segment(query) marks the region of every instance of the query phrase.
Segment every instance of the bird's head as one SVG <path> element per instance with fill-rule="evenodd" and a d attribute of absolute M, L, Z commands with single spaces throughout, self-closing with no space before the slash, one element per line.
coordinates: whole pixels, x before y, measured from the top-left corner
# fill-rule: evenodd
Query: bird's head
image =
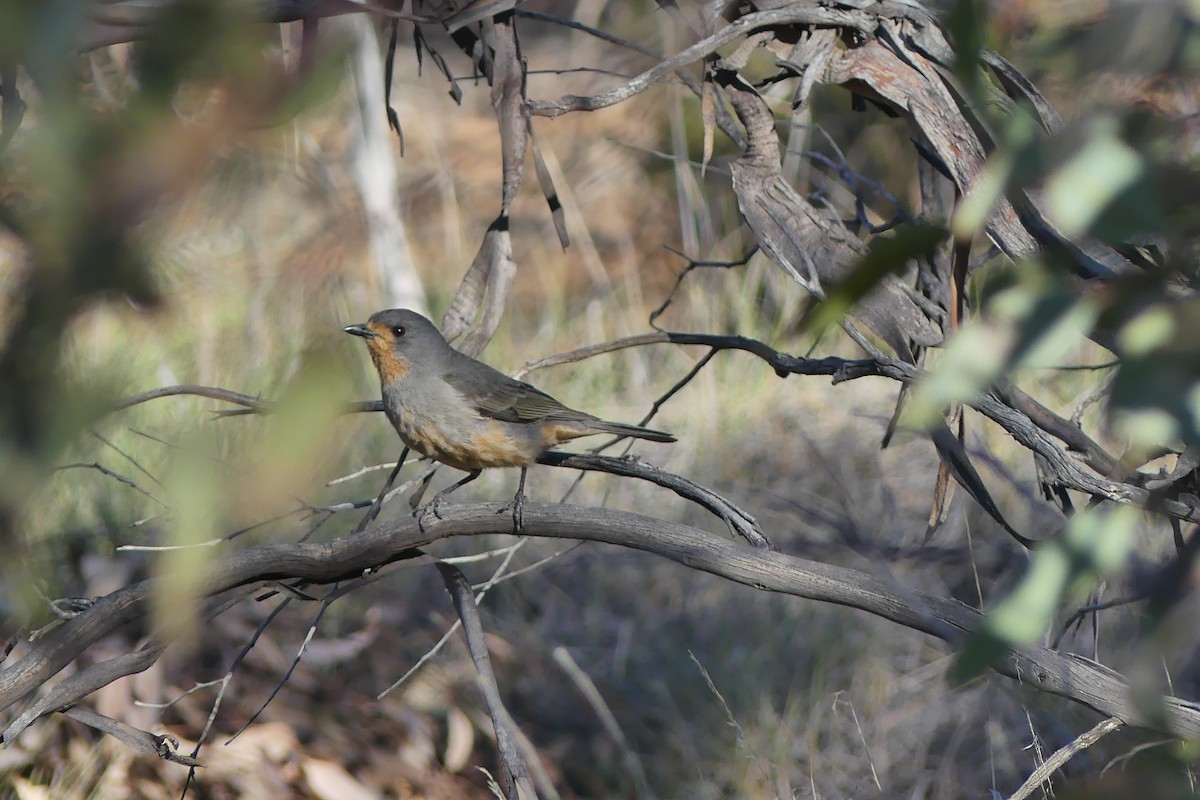
<path fill-rule="evenodd" d="M 345 326 L 344 332 L 364 338 L 373 361 L 379 373 L 381 384 L 386 386 L 405 377 L 414 367 L 437 366 L 450 347 L 434 324 L 422 315 L 407 309 L 390 309 L 374 313 L 366 323 Z"/>

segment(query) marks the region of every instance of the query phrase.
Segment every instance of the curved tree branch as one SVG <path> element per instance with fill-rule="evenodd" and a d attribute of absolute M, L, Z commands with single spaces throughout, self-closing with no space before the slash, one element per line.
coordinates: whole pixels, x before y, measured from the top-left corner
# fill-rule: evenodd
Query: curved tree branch
<path fill-rule="evenodd" d="M 623 546 L 655 554 L 708 573 L 763 590 L 856 608 L 956 644 L 977 629 L 983 618 L 979 612 L 956 601 L 920 592 L 888 579 L 855 570 L 750 547 L 694 528 L 627 512 L 607 509 L 535 504 L 525 507 L 524 535 L 584 540 Z M 451 536 L 495 535 L 508 532 L 507 520 L 499 518 L 500 503 L 455 505 L 443 510 L 444 518 L 421 529 L 413 519 L 391 523 L 327 543 L 267 544 L 237 552 L 211 567 L 203 583 L 208 596 L 270 581 L 299 579 L 316 585 L 354 578 L 401 559 L 414 549 Z M 994 666 L 998 672 L 1039 690 L 1078 702 L 1128 724 L 1187 738 L 1200 738 L 1200 706 L 1174 698 L 1162 698 L 1155 710 L 1140 706 L 1123 676 L 1089 660 L 1039 647 L 1005 649 Z M 0 710 L 29 697 L 91 645 L 126 624 L 145 617 L 162 579 L 139 582 L 107 595 L 31 647 L 19 660 L 0 672 Z M 25 714 L 9 724 L 0 739 L 8 743 L 35 719 L 79 700 L 96 685 L 87 675 L 102 664 L 81 671 L 78 681 L 88 689 L 77 697 L 60 697 L 52 709 L 40 704 L 37 715 Z"/>

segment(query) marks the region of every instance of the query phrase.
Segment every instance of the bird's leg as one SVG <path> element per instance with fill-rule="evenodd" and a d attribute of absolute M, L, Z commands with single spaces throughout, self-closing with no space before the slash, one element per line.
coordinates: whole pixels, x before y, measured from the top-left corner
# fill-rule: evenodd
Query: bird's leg
<path fill-rule="evenodd" d="M 429 503 L 418 507 L 413 511 L 419 522 L 419 526 L 423 531 L 426 517 L 431 513 L 440 520 L 440 508 L 444 498 L 451 493 L 466 484 L 478 478 L 482 470 L 477 469 L 471 471 L 467 476 L 454 484 L 438 492 Z"/>
<path fill-rule="evenodd" d="M 367 513 L 355 527 L 354 533 L 359 533 L 372 523 L 378 516 L 384 500 L 394 483 L 405 462 L 410 450 L 405 446 L 394 468 Z"/>
<path fill-rule="evenodd" d="M 524 490 L 528 468 L 523 466 L 521 470 L 518 489 L 511 502 L 502 507 L 498 513 L 512 512 L 514 524 L 514 533 L 519 533 L 523 527 L 523 511 L 526 498 Z"/>
<path fill-rule="evenodd" d="M 420 502 L 426 491 L 434 476 L 435 472 L 431 471 L 421 482 L 417 489 L 408 500 L 410 508 L 415 512 L 420 505 Z"/>

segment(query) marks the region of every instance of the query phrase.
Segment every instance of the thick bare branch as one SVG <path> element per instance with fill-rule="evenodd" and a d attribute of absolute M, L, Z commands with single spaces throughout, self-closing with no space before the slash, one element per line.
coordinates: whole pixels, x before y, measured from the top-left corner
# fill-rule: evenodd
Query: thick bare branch
<path fill-rule="evenodd" d="M 628 512 L 606 509 L 537 504 L 526 506 L 523 532 L 530 536 L 584 540 L 623 546 L 659 555 L 689 567 L 756 588 L 859 609 L 955 644 L 979 627 L 983 618 L 977 611 L 954 600 L 923 593 L 883 577 L 747 546 L 697 529 Z M 268 544 L 243 550 L 210 567 L 205 583 L 210 594 L 273 580 L 298 579 L 319 585 L 347 579 L 403 558 L 408 551 L 450 536 L 494 535 L 509 532 L 508 520 L 498 515 L 501 503 L 453 505 L 443 511 L 444 518 L 421 529 L 415 520 L 403 520 L 327 543 Z M 1034 688 L 1078 702 L 1132 726 L 1153 729 L 1185 738 L 1200 738 L 1200 706 L 1175 698 L 1162 698 L 1152 710 L 1138 703 L 1123 676 L 1090 660 L 1036 646 L 1006 649 L 995 664 L 996 671 Z M 37 643 L 18 661 L 0 673 L 0 708 L 6 708 L 30 696 L 87 648 L 127 623 L 146 617 L 157 582 L 143 581 L 106 596 Z M 10 723 L 1 740 L 10 742 L 21 728 Z"/>
<path fill-rule="evenodd" d="M 478 674 L 478 683 L 492 719 L 502 766 L 501 782 L 507 797 L 515 800 L 538 797 L 532 778 L 539 770 L 532 770 L 522 754 L 519 743 L 521 735 L 501 696 L 499 685 L 491 665 L 482 623 L 470 583 L 458 567 L 444 562 L 437 562 L 436 566 L 451 597 L 460 620 L 466 641 Z M 544 794 L 553 793 L 553 787 L 549 780 L 538 781 Z"/>

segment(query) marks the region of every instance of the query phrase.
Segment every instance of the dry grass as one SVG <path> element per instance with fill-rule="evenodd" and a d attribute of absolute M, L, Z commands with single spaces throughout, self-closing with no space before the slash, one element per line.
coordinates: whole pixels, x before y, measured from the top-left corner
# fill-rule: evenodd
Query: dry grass
<path fill-rule="evenodd" d="M 995 678 L 954 689 L 945 682 L 951 654 L 941 644 L 860 613 L 763 594 L 614 548 L 585 545 L 494 589 L 484 607 L 494 658 L 512 709 L 568 797 L 635 796 L 622 753 L 551 653 L 564 646 L 602 692 L 659 798 L 981 797 L 1015 788 L 1036 765 L 1035 733 L 1050 751 L 1092 723 L 1089 714 Z M 102 376 L 116 395 L 179 382 L 211 384 L 269 397 L 298 393 L 298 377 L 315 368 L 321 402 L 376 395 L 366 358 L 338 329 L 377 309 L 363 226 L 348 182 L 345 91 L 325 108 L 223 155 L 210 181 L 147 224 L 167 304 L 153 314 L 114 306 L 94 309 L 73 329 L 67 367 L 80 382 Z M 885 382 L 783 381 L 746 355 L 722 354 L 654 422 L 681 437 L 675 446 L 638 444 L 643 457 L 721 491 L 756 514 L 782 550 L 878 572 L 977 605 L 996 596 L 1022 563 L 995 528 L 960 497 L 950 524 L 921 550 L 936 461 L 925 441 L 906 436 L 884 453 L 877 446 L 895 391 Z M 198 797 L 350 797 L 363 786 L 384 797 L 489 797 L 485 778 L 472 767 L 492 765 L 488 723 L 458 640 L 401 690 L 380 701 L 373 697 L 429 650 L 453 615 L 430 571 L 410 570 L 333 606 L 306 661 L 265 714 L 233 747 L 207 746 Z M 665 165 L 624 144 L 663 148 L 670 139 L 660 106 L 675 95 L 663 90 L 607 111 L 538 124 L 544 146 L 556 160 L 577 246 L 559 251 L 531 176 L 513 215 L 519 273 L 509 316 L 485 358 L 508 370 L 547 354 L 640 331 L 681 265 L 661 247 L 680 242 L 675 176 Z M 93 438 L 81 440 L 70 460 L 103 462 L 165 499 L 181 444 L 215 458 L 229 496 L 211 522 L 217 532 L 249 524 L 299 498 L 315 503 L 371 496 L 382 472 L 327 488 L 324 481 L 397 455 L 397 441 L 384 420 L 362 417 L 291 426 L 253 417 L 214 420 L 208 401 L 175 397 L 106 419 L 98 430 L 140 466 Z M 470 87 L 464 109 L 453 108 L 441 80 L 428 74 L 396 88 L 408 149 L 401 167 L 406 220 L 434 308 L 443 309 L 498 201 L 498 148 L 484 90 Z M 95 472 L 59 473 L 36 503 L 28 535 L 45 543 L 43 572 L 59 593 L 90 595 L 153 565 L 135 556 L 102 557 L 112 545 L 168 539 L 174 530 L 161 505 Z M 178 794 L 182 770 L 137 759 L 59 719 L 38 724 L 8 751 L 6 797 L 170 797 Z M 745 269 L 695 274 L 666 320 L 668 328 L 743 332 L 797 353 L 812 345 L 788 326 L 803 296 L 760 258 Z M 193 649 L 101 694 L 105 710 L 195 740 L 214 694 L 204 690 L 163 712 L 133 707 L 132 698 L 160 701 L 219 674 L 266 613 L 263 603 L 218 619 Z M 530 377 L 565 402 L 613 419 L 636 420 L 701 354 L 661 346 L 627 351 Z M 244 723 L 288 665 L 313 611 L 294 606 L 261 642 L 231 685 L 213 739 L 219 743 Z M 1032 467 L 993 430 L 972 421 L 973 440 L 1003 460 L 984 474 L 1019 528 L 1044 529 L 1055 517 L 1028 495 Z M 572 500 L 615 505 L 722 529 L 692 507 L 643 485 L 588 476 Z M 729 196 L 708 198 L 706 257 L 736 257 L 742 250 Z M 530 489 L 540 502 L 561 498 L 574 476 L 539 468 Z M 1140 737 L 1121 733 L 1078 758 L 1073 768 L 1093 769 Z M 508 496 L 516 475 L 497 472 L 464 490 L 463 499 Z M 545 541 L 524 548 L 513 568 L 568 549 Z M 252 536 L 293 538 L 305 525 L 294 520 Z M 1082 393 L 1081 377 L 1056 388 L 1064 399 Z M 469 552 L 487 543 L 446 543 L 441 552 Z M 466 567 L 478 581 L 492 574 L 493 562 Z M 333 535 L 351 522 L 335 519 L 322 534 Z"/>

